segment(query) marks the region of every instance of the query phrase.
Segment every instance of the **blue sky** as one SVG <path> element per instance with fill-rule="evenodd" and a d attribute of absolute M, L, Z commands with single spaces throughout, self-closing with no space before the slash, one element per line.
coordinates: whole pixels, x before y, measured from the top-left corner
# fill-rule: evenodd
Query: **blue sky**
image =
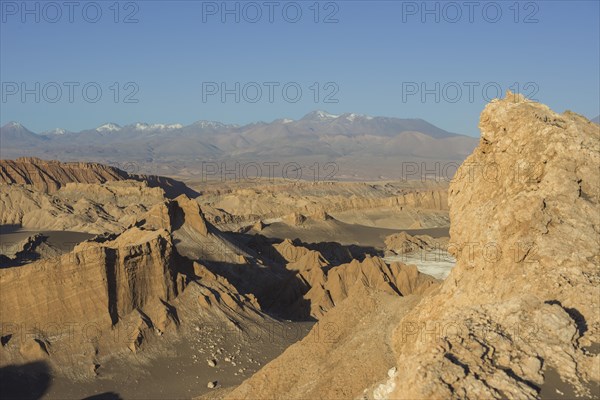
<path fill-rule="evenodd" d="M 35 132 L 60 127 L 75 131 L 109 122 L 124 124 L 136 122 L 189 124 L 202 118 L 240 124 L 286 117 L 296 119 L 317 108 L 334 113 L 353 112 L 366 114 L 425 119 L 447 130 L 477 136 L 478 117 L 488 98 L 511 87 L 530 94 L 559 112 L 570 109 L 592 118 L 600 113 L 600 10 L 598 1 L 522 1 L 475 2 L 472 9 L 459 2 L 346 1 L 332 2 L 273 2 L 273 23 L 269 21 L 269 7 L 263 3 L 227 2 L 227 8 L 239 10 L 239 23 L 233 14 L 222 15 L 224 2 L 180 1 L 119 2 L 116 16 L 114 1 L 78 2 L 70 22 L 69 9 L 61 0 L 48 7 L 39 2 L 26 2 L 33 13 L 23 15 L 22 2 L 2 1 L 0 37 L 1 125 L 16 119 Z M 238 82 L 239 103 L 232 92 L 221 99 L 221 84 L 234 92 Z M 256 4 L 263 14 L 254 22 L 256 18 Z M 138 22 L 123 23 L 127 16 Z M 23 99 L 22 88 L 31 90 Z M 69 84 L 74 96 L 69 102 Z M 430 91 L 423 99 L 422 88 Z M 94 94 L 99 86 L 102 96 Z M 269 86 L 274 96 L 269 100 Z M 97 8 L 103 14 L 96 18 Z"/>

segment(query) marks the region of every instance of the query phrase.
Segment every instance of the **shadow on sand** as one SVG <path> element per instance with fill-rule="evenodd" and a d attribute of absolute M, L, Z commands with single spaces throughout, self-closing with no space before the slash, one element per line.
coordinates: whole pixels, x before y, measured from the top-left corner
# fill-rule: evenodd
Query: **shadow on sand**
<path fill-rule="evenodd" d="M 32 362 L 21 365 L 11 365 L 0 368 L 0 398 L 4 400 L 12 399 L 19 400 L 34 400 L 41 399 L 43 395 L 47 392 L 51 384 L 50 368 L 46 362 Z"/>
<path fill-rule="evenodd" d="M 22 228 L 20 225 L 16 224 L 7 224 L 5 225 L 0 225 L 0 234 L 7 234 L 16 232 L 22 229 Z"/>
<path fill-rule="evenodd" d="M 124 400 L 121 396 L 116 393 L 112 392 L 104 392 L 106 393 L 97 394 L 92 396 L 86 397 L 81 400 Z"/>

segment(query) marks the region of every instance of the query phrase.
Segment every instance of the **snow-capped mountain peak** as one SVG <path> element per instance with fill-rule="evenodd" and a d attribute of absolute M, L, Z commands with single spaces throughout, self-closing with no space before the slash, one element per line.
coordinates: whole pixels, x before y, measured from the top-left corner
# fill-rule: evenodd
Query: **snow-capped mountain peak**
<path fill-rule="evenodd" d="M 67 133 L 69 133 L 70 132 L 66 130 L 61 128 L 56 128 L 51 130 L 43 132 L 42 134 L 45 135 L 63 135 Z"/>
<path fill-rule="evenodd" d="M 192 126 L 198 128 L 204 129 L 205 128 L 219 128 L 232 127 L 234 128 L 239 126 L 235 124 L 227 124 L 220 122 L 216 121 L 204 120 L 200 120 L 193 123 Z"/>
<path fill-rule="evenodd" d="M 154 124 L 142 123 L 138 122 L 132 127 L 136 130 L 141 131 L 168 130 L 179 129 L 183 128 L 183 125 L 179 124 Z"/>
<path fill-rule="evenodd" d="M 215 127 L 219 127 L 223 126 L 223 124 L 219 122 L 214 121 L 200 120 L 201 121 L 196 121 L 193 125 L 197 127 L 204 128 L 210 127 L 214 128 Z"/>
<path fill-rule="evenodd" d="M 362 114 L 351 113 L 347 113 L 342 115 L 345 119 L 351 122 L 353 122 L 357 119 L 372 120 L 373 118 L 374 117 Z"/>
<path fill-rule="evenodd" d="M 121 129 L 121 127 L 117 124 L 111 123 L 107 123 L 103 125 L 102 125 L 97 128 L 96 127 L 96 131 L 101 132 L 109 132 L 120 131 Z"/>
<path fill-rule="evenodd" d="M 337 119 L 340 116 L 338 115 L 331 114 L 325 111 L 320 110 L 316 110 L 316 111 L 311 112 L 306 115 L 301 119 L 306 120 L 316 120 L 320 121 Z"/>
<path fill-rule="evenodd" d="M 3 131 L 4 130 L 13 132 L 24 133 L 33 133 L 20 123 L 13 121 L 8 122 L 8 123 L 1 127 Z"/>
<path fill-rule="evenodd" d="M 322 110 L 318 110 L 310 113 L 306 115 L 302 118 L 303 120 L 322 121 L 331 121 L 335 120 L 344 121 L 354 122 L 356 120 L 364 120 L 366 121 L 374 119 L 374 117 L 363 114 L 353 113 L 346 113 L 339 115 L 334 115 Z"/>

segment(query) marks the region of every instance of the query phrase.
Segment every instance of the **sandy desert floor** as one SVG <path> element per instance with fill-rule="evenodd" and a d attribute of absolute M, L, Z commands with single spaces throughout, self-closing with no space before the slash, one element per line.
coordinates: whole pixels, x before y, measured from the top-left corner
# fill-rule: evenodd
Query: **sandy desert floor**
<path fill-rule="evenodd" d="M 290 345 L 303 338 L 310 330 L 314 323 L 308 322 L 283 322 L 277 323 L 269 323 L 263 327 L 266 331 L 254 330 L 241 334 L 224 331 L 214 326 L 198 325 L 192 336 L 183 339 L 175 337 L 165 337 L 164 342 L 172 340 L 170 344 L 139 355 L 132 364 L 130 357 L 125 360 L 117 358 L 100 367 L 97 371 L 97 379 L 78 382 L 62 377 L 51 379 L 49 388 L 44 398 L 51 399 L 79 399 L 91 397 L 97 399 L 187 399 L 237 386 L 264 365 L 279 355 Z M 207 387 L 207 382 L 217 382 L 215 390 Z M 215 367 L 208 366 L 209 359 L 217 362 Z"/>

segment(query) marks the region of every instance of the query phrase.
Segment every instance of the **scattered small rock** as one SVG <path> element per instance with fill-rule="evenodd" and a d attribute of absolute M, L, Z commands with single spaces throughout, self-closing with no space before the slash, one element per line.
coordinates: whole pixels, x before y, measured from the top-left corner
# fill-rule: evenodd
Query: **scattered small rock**
<path fill-rule="evenodd" d="M 391 378 L 395 377 L 397 372 L 397 368 L 395 367 L 393 367 L 388 370 L 388 377 Z"/>

